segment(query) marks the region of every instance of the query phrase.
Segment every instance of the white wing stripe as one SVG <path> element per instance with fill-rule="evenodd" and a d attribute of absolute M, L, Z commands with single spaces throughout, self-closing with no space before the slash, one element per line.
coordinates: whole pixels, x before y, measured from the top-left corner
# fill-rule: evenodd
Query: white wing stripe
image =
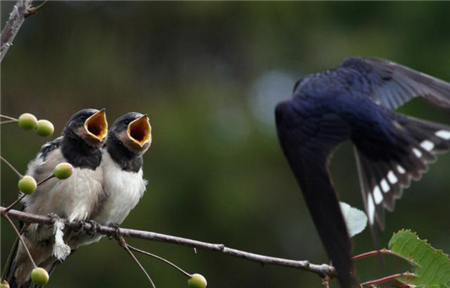
<path fill-rule="evenodd" d="M 372 196 L 369 192 L 368 197 L 368 214 L 370 223 L 372 224 L 374 223 L 375 211 L 375 206 L 372 197 Z"/>
<path fill-rule="evenodd" d="M 436 132 L 435 135 L 445 140 L 450 140 L 450 131 L 443 130 L 439 130 L 441 131 Z"/>
<path fill-rule="evenodd" d="M 422 156 L 422 152 L 416 148 L 413 148 L 412 150 L 416 156 L 417 158 L 421 158 Z"/>
<path fill-rule="evenodd" d="M 388 179 L 391 184 L 396 184 L 398 181 L 398 179 L 392 170 L 390 172 L 389 170 L 388 176 L 387 174 Z"/>
<path fill-rule="evenodd" d="M 433 150 L 435 146 L 434 143 L 428 140 L 425 140 L 419 145 L 423 148 L 428 151 L 432 151 Z"/>
<path fill-rule="evenodd" d="M 385 181 L 387 180 L 383 178 L 381 182 L 381 187 L 384 193 L 385 191 L 385 193 L 389 192 L 390 188 L 390 186 L 389 186 L 387 181 Z"/>
<path fill-rule="evenodd" d="M 383 200 L 383 196 L 380 189 L 378 185 L 376 185 L 373 191 L 373 194 L 375 202 L 377 205 L 381 203 Z"/>

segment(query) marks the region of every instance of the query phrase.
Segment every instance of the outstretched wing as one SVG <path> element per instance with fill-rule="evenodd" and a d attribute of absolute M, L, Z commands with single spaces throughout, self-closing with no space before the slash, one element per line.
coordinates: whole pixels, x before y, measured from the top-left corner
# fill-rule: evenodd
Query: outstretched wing
<path fill-rule="evenodd" d="M 388 159 L 374 159 L 372 155 L 365 154 L 362 148 L 357 146 L 356 153 L 359 173 L 366 210 L 369 217 L 369 221 L 372 226 L 376 220 L 381 229 L 384 229 L 384 210 L 393 211 L 396 199 L 401 198 L 403 189 L 409 187 L 411 180 L 419 180 L 422 174 L 426 172 L 429 164 L 436 160 L 436 154 L 447 152 L 450 148 L 450 127 L 445 125 L 415 119 L 411 117 L 403 117 L 402 123 L 393 120 L 385 125 L 393 125 L 399 140 L 390 147 L 386 147 L 393 156 Z M 450 110 L 450 83 L 441 80 L 389 61 L 382 59 L 363 57 L 352 57 L 343 61 L 341 67 L 354 70 L 364 83 L 362 87 L 364 94 L 378 104 L 392 110 L 397 108 L 414 97 L 420 97 L 433 104 L 442 108 Z"/>
<path fill-rule="evenodd" d="M 352 281 L 351 273 L 352 267 L 351 250 L 351 243 L 336 193 L 333 188 L 327 169 L 328 157 L 336 145 L 349 137 L 349 132 L 345 126 L 340 125 L 340 119 L 335 115 L 322 113 L 313 109 L 307 111 L 295 105 L 300 103 L 292 100 L 278 104 L 276 111 L 276 122 L 279 140 L 283 151 L 297 180 L 302 191 L 316 228 L 330 258 L 337 272 L 339 282 L 343 288 L 350 288 Z"/>
<path fill-rule="evenodd" d="M 369 57 L 352 57 L 344 60 L 340 66 L 343 67 L 354 69 L 369 79 L 372 92 L 367 96 L 375 102 L 393 110 L 399 107 L 414 97 L 422 97 L 427 101 L 439 107 L 450 110 L 450 83 L 444 81 L 387 60 Z"/>
<path fill-rule="evenodd" d="M 394 125 L 398 138 L 390 147 L 386 147 L 390 152 L 389 157 L 381 159 L 364 153 L 363 149 L 356 144 L 356 156 L 364 201 L 370 224 L 374 225 L 375 219 L 381 229 L 384 229 L 384 210 L 393 211 L 395 206 L 395 201 L 401 197 L 403 189 L 408 188 L 412 180 L 418 181 L 421 177 L 428 169 L 428 165 L 436 160 L 436 155 L 450 150 L 450 126 L 430 122 L 409 117 L 403 117 L 402 123 L 398 122 Z"/>

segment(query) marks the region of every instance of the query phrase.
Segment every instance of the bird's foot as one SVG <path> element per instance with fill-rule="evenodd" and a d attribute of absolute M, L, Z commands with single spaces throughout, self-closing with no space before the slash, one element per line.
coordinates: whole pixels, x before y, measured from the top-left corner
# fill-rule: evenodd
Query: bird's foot
<path fill-rule="evenodd" d="M 118 244 L 122 246 L 126 245 L 126 244 L 122 236 L 119 225 L 118 223 L 110 223 L 109 226 L 113 228 L 114 228 L 115 232 L 114 238 L 120 243 Z"/>
<path fill-rule="evenodd" d="M 60 219 L 60 216 L 55 213 L 48 213 L 46 216 L 50 218 L 51 218 L 53 224 L 56 220 Z"/>
<path fill-rule="evenodd" d="M 76 233 L 77 233 L 84 229 L 85 223 L 85 221 L 83 220 L 75 220 L 72 222 L 76 223 L 76 228 L 72 228 L 72 231 Z"/>
<path fill-rule="evenodd" d="M 86 231 L 86 234 L 92 238 L 98 231 L 101 225 L 97 222 L 93 220 L 85 220 L 82 225 L 84 231 Z M 90 225 L 85 225 L 88 224 Z"/>
<path fill-rule="evenodd" d="M 38 230 L 42 229 L 44 227 L 51 228 L 55 223 L 61 219 L 61 218 L 58 214 L 54 213 L 47 213 L 49 214 L 45 215 L 51 219 L 51 223 L 49 224 L 39 224 L 38 226 Z"/>

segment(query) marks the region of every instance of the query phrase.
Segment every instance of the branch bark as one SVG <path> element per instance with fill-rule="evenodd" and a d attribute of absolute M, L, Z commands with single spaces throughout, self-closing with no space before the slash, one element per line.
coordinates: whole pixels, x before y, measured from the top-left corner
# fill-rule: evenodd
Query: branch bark
<path fill-rule="evenodd" d="M 215 244 L 184 238 L 168 235 L 153 232 L 124 228 L 120 228 L 119 231 L 122 236 L 153 241 L 163 242 L 206 250 L 220 252 L 226 255 L 241 258 L 262 264 L 275 265 L 294 268 L 310 272 L 317 274 L 321 277 L 329 276 L 335 278 L 336 274 L 334 267 L 324 264 L 319 265 L 313 264 L 306 260 L 302 261 L 267 256 L 248 252 L 227 247 L 223 244 Z M 15 210 L 10 210 L 6 213 L 11 217 L 27 223 L 52 224 L 54 220 L 50 217 L 39 215 L 31 214 Z M 97 233 L 108 236 L 115 236 L 117 232 L 116 228 L 108 226 L 98 226 Z M 80 223 L 76 222 L 70 222 L 64 218 L 65 226 L 74 229 L 80 229 Z M 5 207 L 0 206 L 0 213 L 4 218 Z M 95 228 L 89 223 L 84 223 L 87 229 Z"/>
<path fill-rule="evenodd" d="M 14 7 L 12 13 L 11 11 L 10 16 L 1 33 L 0 40 L 1 45 L 0 48 L 0 62 L 1 62 L 9 49 L 12 45 L 12 43 L 19 30 L 25 19 L 28 14 L 28 10 L 31 6 L 32 0 L 18 0 Z"/>

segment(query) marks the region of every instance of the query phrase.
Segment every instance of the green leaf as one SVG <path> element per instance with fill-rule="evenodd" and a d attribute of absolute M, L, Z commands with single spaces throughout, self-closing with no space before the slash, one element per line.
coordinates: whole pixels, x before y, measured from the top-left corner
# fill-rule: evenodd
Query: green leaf
<path fill-rule="evenodd" d="M 415 233 L 409 230 L 402 230 L 393 235 L 393 236 L 389 242 L 389 249 L 393 252 L 407 258 L 417 266 L 413 268 L 413 273 L 418 277 L 405 277 L 401 278 L 405 283 L 417 285 L 417 287 L 429 287 L 450 288 L 450 261 L 449 256 L 441 251 L 434 248 L 424 240 L 419 239 Z"/>

